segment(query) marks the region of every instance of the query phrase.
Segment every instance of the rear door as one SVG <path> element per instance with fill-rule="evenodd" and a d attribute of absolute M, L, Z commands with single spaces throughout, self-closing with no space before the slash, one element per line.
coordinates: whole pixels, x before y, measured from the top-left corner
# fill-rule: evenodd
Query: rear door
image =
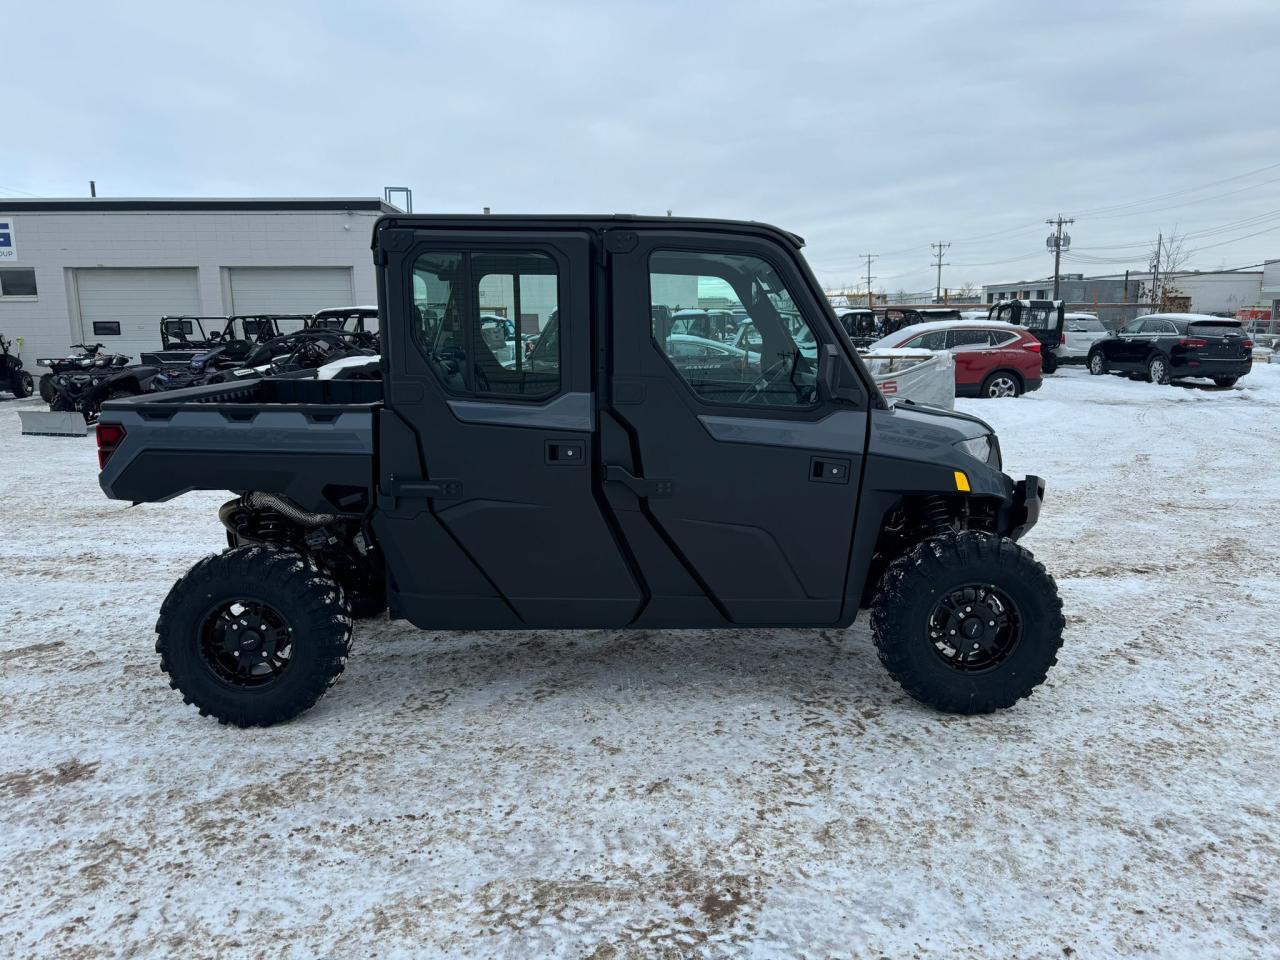
<path fill-rule="evenodd" d="M 980 384 L 993 365 L 994 357 L 990 331 L 983 329 L 960 329 L 947 331 L 947 347 L 952 353 L 957 384 Z"/>
<path fill-rule="evenodd" d="M 422 627 L 615 626 L 631 622 L 641 605 L 641 592 L 600 504 L 593 481 L 598 439 L 591 356 L 591 242 L 588 234 L 573 231 L 426 229 L 390 226 L 378 230 L 381 294 L 388 313 L 383 346 L 389 390 L 380 425 L 379 541 L 389 558 L 392 609 Z M 514 340 L 510 358 L 499 360 L 486 333 L 494 315 L 509 320 Z"/>
<path fill-rule="evenodd" d="M 614 230 L 605 235 L 612 266 L 611 392 L 604 446 L 605 489 L 652 595 L 645 621 L 656 624 L 833 624 L 841 618 L 867 427 L 867 396 L 854 403 L 833 401 L 817 387 L 818 357 L 831 347 L 854 378 L 853 364 L 808 275 L 790 252 L 763 238 L 678 231 Z M 760 360 L 710 376 L 679 361 L 677 344 L 650 321 L 653 316 L 693 307 L 741 310 L 750 318 L 741 325 L 758 339 L 744 345 Z"/>

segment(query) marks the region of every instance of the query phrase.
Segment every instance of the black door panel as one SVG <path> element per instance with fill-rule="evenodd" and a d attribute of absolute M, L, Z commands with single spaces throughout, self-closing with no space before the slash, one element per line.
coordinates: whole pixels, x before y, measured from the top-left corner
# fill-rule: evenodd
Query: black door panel
<path fill-rule="evenodd" d="M 701 250 L 768 261 L 810 326 L 823 318 L 804 281 L 766 244 L 717 238 L 704 248 L 686 234 L 669 240 L 658 233 L 643 233 L 630 251 L 613 255 L 613 417 L 627 438 L 627 448 L 618 454 L 629 475 L 645 482 L 666 481 L 662 489 L 609 482 L 610 502 L 641 517 L 687 576 L 676 582 L 696 585 L 726 621 L 741 624 L 797 623 L 832 624 L 841 618 L 866 429 L 865 411 L 840 426 L 831 414 L 852 409 L 826 400 L 778 408 L 737 402 L 752 391 L 726 385 L 723 379 L 706 385 L 710 403 L 695 394 L 695 373 L 671 363 L 654 336 L 654 306 L 697 306 L 706 289 L 724 299 L 739 292 L 714 283 L 690 284 L 680 304 L 651 303 L 649 263 L 651 253 L 677 245 L 694 258 Z M 660 550 L 646 559 L 636 551 L 657 611 L 689 600 L 684 586 L 676 598 L 663 594 Z M 852 479 L 846 483 L 812 482 L 814 459 L 836 451 Z M 804 387 L 809 357 L 803 352 L 774 372 L 796 386 L 795 397 L 810 396 Z M 778 364 L 764 350 L 747 361 L 756 376 Z M 759 314 L 750 321 L 770 329 L 768 308 L 759 297 L 744 309 Z M 815 354 L 801 329 L 793 339 Z M 833 333 L 819 326 L 818 337 L 836 343 Z M 634 529 L 636 516 L 622 522 Z M 785 385 L 776 396 L 791 392 Z"/>
<path fill-rule="evenodd" d="M 597 497 L 592 465 L 597 441 L 590 360 L 591 237 L 583 232 L 483 234 L 419 231 L 397 244 L 382 244 L 393 253 L 381 278 L 389 310 L 414 321 L 389 325 L 384 351 L 394 387 L 387 408 L 416 435 L 421 460 L 415 477 L 411 462 L 384 468 L 380 491 L 389 511 L 379 536 L 390 539 L 401 554 L 394 566 L 402 581 L 392 584 L 392 606 L 421 627 L 552 627 L 626 625 L 640 609 L 643 594 Z M 554 264 L 554 275 L 540 274 L 534 284 L 516 268 L 509 279 L 488 264 L 531 261 L 530 252 Z M 450 555 L 467 573 L 468 591 L 438 589 L 440 580 L 457 581 L 456 571 L 434 570 L 427 560 Z M 526 333 L 554 343 L 556 351 L 538 367 L 522 341 Z M 574 450 L 579 460 L 549 456 L 551 450 Z M 547 398 L 525 399 L 529 382 Z"/>

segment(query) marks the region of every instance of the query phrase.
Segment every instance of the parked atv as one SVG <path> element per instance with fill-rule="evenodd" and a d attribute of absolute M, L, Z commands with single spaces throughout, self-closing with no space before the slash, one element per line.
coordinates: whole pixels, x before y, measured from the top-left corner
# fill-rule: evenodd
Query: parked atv
<path fill-rule="evenodd" d="M 12 342 L 0 334 L 0 389 L 7 390 L 16 398 L 26 398 L 32 394 L 34 387 L 32 375 L 23 369 L 23 365 L 19 354 L 9 352 Z"/>
<path fill-rule="evenodd" d="M 107 401 L 135 396 L 152 390 L 152 382 L 162 369 L 160 365 L 151 364 L 128 366 L 128 357 L 120 354 L 98 359 L 90 369 L 53 375 L 49 383 L 55 394 L 49 404 L 52 411 L 77 411 L 89 422 L 95 422 L 102 404 Z"/>
<path fill-rule="evenodd" d="M 55 390 L 52 384 L 53 377 L 58 374 L 90 370 L 96 366 L 115 365 L 124 366 L 128 360 L 126 356 L 121 363 L 98 363 L 112 358 L 106 355 L 100 357 L 99 354 L 103 347 L 102 343 L 88 344 L 79 343 L 70 345 L 70 349 L 82 351 L 78 354 L 57 358 L 37 358 L 37 366 L 47 368 L 49 372 L 42 374 L 38 383 L 41 399 L 46 403 L 52 403 L 55 395 Z"/>

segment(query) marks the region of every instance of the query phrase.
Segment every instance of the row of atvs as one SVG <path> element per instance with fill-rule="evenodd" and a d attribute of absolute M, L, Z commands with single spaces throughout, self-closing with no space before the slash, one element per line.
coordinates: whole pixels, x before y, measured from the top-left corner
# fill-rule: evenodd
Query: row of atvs
<path fill-rule="evenodd" d="M 357 366 L 344 372 L 344 378 L 361 375 L 357 358 L 368 358 L 366 376 L 378 377 L 379 333 L 365 325 L 377 313 L 373 307 L 327 310 L 304 317 L 276 315 L 222 318 L 223 326 L 205 331 L 203 322 L 212 318 L 166 317 L 161 320 L 162 350 L 141 355 L 142 364 L 131 364 L 128 356 L 104 353 L 102 344 L 72 344 L 81 353 L 63 358 L 37 360 L 37 365 L 48 368 L 39 381 L 40 394 L 53 411 L 78 411 L 88 421 L 95 420 L 102 404 L 108 400 L 208 384 L 231 382 L 318 368 L 339 360 L 352 360 Z M 303 328 L 281 334 L 281 321 L 301 320 Z"/>

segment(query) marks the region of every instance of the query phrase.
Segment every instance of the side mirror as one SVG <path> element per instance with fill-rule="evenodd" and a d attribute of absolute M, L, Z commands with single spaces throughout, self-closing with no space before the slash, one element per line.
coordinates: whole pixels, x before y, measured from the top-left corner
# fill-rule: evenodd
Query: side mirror
<path fill-rule="evenodd" d="M 857 403 L 863 398 L 861 389 L 846 382 L 846 364 L 842 363 L 840 353 L 836 345 L 824 344 L 819 357 L 818 379 L 828 397 L 838 401 Z"/>

